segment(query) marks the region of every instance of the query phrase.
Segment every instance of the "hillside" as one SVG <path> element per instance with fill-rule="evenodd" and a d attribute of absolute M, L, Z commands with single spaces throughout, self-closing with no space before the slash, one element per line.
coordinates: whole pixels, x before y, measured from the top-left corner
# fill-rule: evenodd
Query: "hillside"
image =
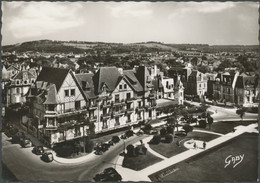
<path fill-rule="evenodd" d="M 118 53 L 124 53 L 137 52 L 146 53 L 164 51 L 170 51 L 187 50 L 191 50 L 191 49 L 203 52 L 221 52 L 226 51 L 226 52 L 249 51 L 258 51 L 258 46 L 256 45 L 242 46 L 244 45 L 212 45 L 212 46 L 205 44 L 166 44 L 159 42 L 153 42 L 131 43 L 128 44 L 118 43 L 90 42 L 82 41 L 62 41 L 42 40 L 37 41 L 31 41 L 13 45 L 3 46 L 2 49 L 5 52 L 10 52 L 14 51 L 19 52 L 23 52 L 32 51 L 36 52 L 59 53 L 71 53 L 71 52 L 76 54 L 80 53 L 98 51 L 105 51 L 113 54 Z"/>

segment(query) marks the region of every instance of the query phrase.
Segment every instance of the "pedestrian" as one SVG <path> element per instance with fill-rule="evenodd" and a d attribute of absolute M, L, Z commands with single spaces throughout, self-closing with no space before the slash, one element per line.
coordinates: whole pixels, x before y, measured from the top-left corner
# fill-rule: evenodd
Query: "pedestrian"
<path fill-rule="evenodd" d="M 204 151 L 206 148 L 206 142 L 204 140 L 203 145 Z"/>
<path fill-rule="evenodd" d="M 178 139 L 176 143 L 179 148 L 180 144 L 180 143 Z"/>

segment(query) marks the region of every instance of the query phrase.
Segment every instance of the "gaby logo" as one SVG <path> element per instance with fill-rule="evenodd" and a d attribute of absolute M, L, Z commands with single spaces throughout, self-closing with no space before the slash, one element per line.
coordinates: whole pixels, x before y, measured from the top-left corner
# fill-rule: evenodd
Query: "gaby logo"
<path fill-rule="evenodd" d="M 242 162 L 244 158 L 244 154 L 235 156 L 230 155 L 226 157 L 228 158 L 225 159 L 225 164 L 224 168 L 228 167 L 230 165 L 232 166 L 233 164 L 233 168 L 234 168 Z"/>

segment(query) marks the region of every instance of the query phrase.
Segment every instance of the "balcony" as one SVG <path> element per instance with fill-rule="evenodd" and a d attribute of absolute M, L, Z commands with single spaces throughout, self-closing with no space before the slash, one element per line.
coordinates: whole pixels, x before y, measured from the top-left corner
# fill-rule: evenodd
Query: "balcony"
<path fill-rule="evenodd" d="M 49 125 L 44 128 L 46 130 L 57 130 L 58 127 L 57 126 Z"/>
<path fill-rule="evenodd" d="M 128 98 L 126 99 L 126 103 L 130 103 L 134 101 L 135 99 L 136 101 L 136 97 L 131 97 L 133 98 Z"/>
<path fill-rule="evenodd" d="M 114 112 L 114 116 L 116 116 L 125 115 L 123 114 L 127 111 L 125 109 L 121 109 L 123 110 L 117 111 Z"/>
<path fill-rule="evenodd" d="M 149 94 L 148 99 L 151 100 L 155 99 L 155 94 Z"/>
<path fill-rule="evenodd" d="M 91 104 L 88 108 L 89 110 L 93 110 L 97 109 L 97 103 L 93 104 Z"/>
<path fill-rule="evenodd" d="M 130 109 L 126 109 L 125 113 L 126 111 L 126 114 L 130 114 L 134 112 L 134 108 L 128 108 Z"/>
<path fill-rule="evenodd" d="M 102 129 L 107 129 L 108 127 L 108 125 L 106 124 L 102 126 Z"/>
<path fill-rule="evenodd" d="M 104 108 L 112 107 L 111 106 L 111 102 L 104 102 L 103 107 Z"/>
<path fill-rule="evenodd" d="M 47 111 L 49 110 L 45 111 L 45 115 L 43 116 L 48 117 L 57 117 L 55 116 L 59 113 L 56 111 Z"/>
<path fill-rule="evenodd" d="M 93 116 L 89 117 L 89 121 L 92 122 L 96 122 L 97 118 L 96 114 L 95 116 Z"/>
<path fill-rule="evenodd" d="M 85 112 L 87 112 L 87 108 L 83 108 L 79 109 L 69 109 L 65 110 L 65 112 L 58 111 L 57 117 L 59 118 L 72 116 L 81 114 Z"/>

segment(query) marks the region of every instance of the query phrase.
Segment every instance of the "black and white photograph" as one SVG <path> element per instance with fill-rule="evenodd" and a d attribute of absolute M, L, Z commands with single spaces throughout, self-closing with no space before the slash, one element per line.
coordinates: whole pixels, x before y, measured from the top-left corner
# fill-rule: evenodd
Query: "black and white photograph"
<path fill-rule="evenodd" d="M 258 149 L 259 59 L 259 1 L 201 1 L 165 1 L 120 1 L 116 2 L 92 1 L 1 1 L 2 18 L 1 23 L 1 69 L 2 73 L 1 84 L 2 103 L 1 110 L 2 182 L 170 182 L 258 182 Z"/>

